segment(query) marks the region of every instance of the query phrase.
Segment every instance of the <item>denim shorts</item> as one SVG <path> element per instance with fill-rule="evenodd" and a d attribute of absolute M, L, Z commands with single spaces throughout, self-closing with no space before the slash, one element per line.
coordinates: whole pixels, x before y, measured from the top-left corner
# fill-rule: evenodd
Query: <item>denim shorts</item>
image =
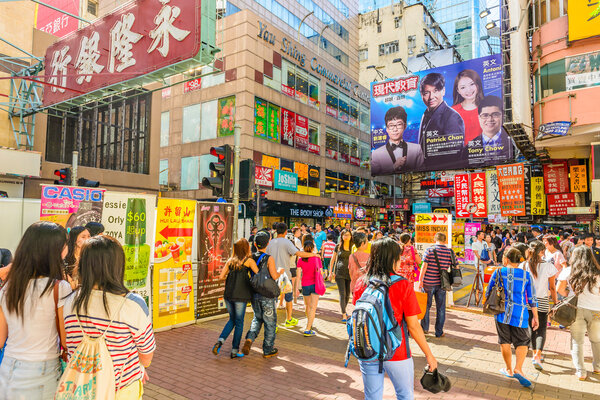
<path fill-rule="evenodd" d="M 308 296 L 312 294 L 316 294 L 316 291 L 314 283 L 313 285 L 303 286 L 302 288 L 302 292 L 303 296 Z"/>
<path fill-rule="evenodd" d="M 0 367 L 0 399 L 21 400 L 39 399 L 46 400 L 53 400 L 60 376 L 59 362 L 58 357 L 54 359 L 46 361 L 22 361 L 9 357 L 5 356 Z"/>

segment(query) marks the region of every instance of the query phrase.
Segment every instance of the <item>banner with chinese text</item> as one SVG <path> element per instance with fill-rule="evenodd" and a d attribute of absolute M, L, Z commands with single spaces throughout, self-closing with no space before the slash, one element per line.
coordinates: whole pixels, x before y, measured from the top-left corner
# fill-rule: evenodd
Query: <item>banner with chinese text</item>
<path fill-rule="evenodd" d="M 585 165 L 572 165 L 570 168 L 571 188 L 571 192 L 587 192 L 588 190 L 587 169 Z"/>
<path fill-rule="evenodd" d="M 490 170 L 486 171 L 487 191 L 487 201 L 488 215 L 501 215 L 500 196 L 497 172 L 496 170 Z"/>
<path fill-rule="evenodd" d="M 295 144 L 296 148 L 303 150 L 308 150 L 309 141 L 308 126 L 308 120 L 306 117 L 296 114 L 295 137 Z"/>
<path fill-rule="evenodd" d="M 144 298 L 149 307 L 151 307 L 151 295 L 152 289 L 150 275 L 151 248 L 154 242 L 154 228 L 156 196 L 152 195 L 106 191 L 104 195 L 104 199 L 101 222 L 105 229 L 104 233 L 117 239 L 123 247 L 125 255 L 125 265 L 124 282 L 127 288 L 139 294 Z"/>
<path fill-rule="evenodd" d="M 564 215 L 568 215 L 568 207 L 576 207 L 575 197 L 575 193 L 562 193 L 564 194 L 547 195 L 548 201 L 548 215 L 553 216 Z"/>
<path fill-rule="evenodd" d="M 500 196 L 501 210 L 501 216 L 526 216 L 525 198 L 524 177 L 524 163 L 496 166 Z"/>
<path fill-rule="evenodd" d="M 197 209 L 198 266 L 197 301 L 196 318 L 200 319 L 227 312 L 224 300 L 224 280 L 220 280 L 220 275 L 227 261 L 230 257 L 233 246 L 233 231 L 234 209 L 232 204 L 226 203 L 215 203 L 197 202 Z"/>
<path fill-rule="evenodd" d="M 104 195 L 105 189 L 82 187 L 54 185 L 42 185 L 40 216 L 40 220 L 54 222 L 68 229 L 77 226 L 83 226 L 90 222 L 101 222 Z"/>
<path fill-rule="evenodd" d="M 269 103 L 268 108 L 268 116 L 267 123 L 268 127 L 267 136 L 268 140 L 276 142 L 280 142 L 280 107 L 274 104 Z"/>
<path fill-rule="evenodd" d="M 295 122 L 295 113 L 285 108 L 281 108 L 281 143 L 293 147 L 294 145 L 294 139 L 296 127 Z"/>
<path fill-rule="evenodd" d="M 469 211 L 467 210 L 467 206 L 469 203 L 470 198 L 469 185 L 469 178 L 468 174 L 457 174 L 454 179 L 455 204 L 456 208 L 456 218 L 464 218 L 469 217 Z"/>
<path fill-rule="evenodd" d="M 221 137 L 226 136 L 230 136 L 234 134 L 236 102 L 236 97 L 233 95 L 218 100 L 218 136 Z"/>
<path fill-rule="evenodd" d="M 532 201 L 531 208 L 531 215 L 546 215 L 546 199 L 544 191 L 544 177 L 531 177 L 531 197 Z"/>
<path fill-rule="evenodd" d="M 569 170 L 567 161 L 553 160 L 552 164 L 543 165 L 543 170 L 545 189 L 545 194 L 556 194 L 569 192 L 569 181 L 568 176 Z"/>
<path fill-rule="evenodd" d="M 473 213 L 473 217 L 478 218 L 483 218 L 487 217 L 487 210 L 486 187 L 486 176 L 485 172 L 480 172 L 478 173 L 474 173 L 470 175 L 473 196 L 472 200 L 476 207 L 477 207 L 477 211 Z"/>

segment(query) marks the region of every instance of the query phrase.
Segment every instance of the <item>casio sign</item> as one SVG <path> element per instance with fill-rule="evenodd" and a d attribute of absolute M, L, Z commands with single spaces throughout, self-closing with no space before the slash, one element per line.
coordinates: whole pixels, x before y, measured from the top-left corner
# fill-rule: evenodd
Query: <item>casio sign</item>
<path fill-rule="evenodd" d="M 43 197 L 50 199 L 56 199 L 60 200 L 64 199 L 80 201 L 102 201 L 104 189 L 100 190 L 97 189 L 95 190 L 84 188 L 59 187 L 51 186 L 45 186 L 43 192 Z"/>

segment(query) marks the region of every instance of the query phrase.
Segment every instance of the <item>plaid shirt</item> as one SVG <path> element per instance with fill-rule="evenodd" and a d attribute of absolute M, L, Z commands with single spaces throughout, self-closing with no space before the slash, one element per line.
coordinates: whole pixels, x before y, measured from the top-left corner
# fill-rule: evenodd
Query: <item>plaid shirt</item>
<path fill-rule="evenodd" d="M 487 299 L 498 278 L 499 273 L 502 278 L 502 284 L 504 288 L 506 300 L 505 305 L 505 312 L 500 314 L 496 315 L 496 320 L 501 323 L 522 328 L 528 328 L 528 316 L 527 304 L 531 307 L 537 307 L 537 301 L 532 278 L 529 272 L 522 269 L 503 267 L 494 271 L 487 288 L 486 297 Z"/>

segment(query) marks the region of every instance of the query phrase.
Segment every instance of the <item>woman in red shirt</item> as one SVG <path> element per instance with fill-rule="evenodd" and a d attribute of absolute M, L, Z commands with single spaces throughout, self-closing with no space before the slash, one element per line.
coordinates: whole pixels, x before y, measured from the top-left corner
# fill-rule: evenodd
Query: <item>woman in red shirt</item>
<path fill-rule="evenodd" d="M 396 351 L 392 359 L 383 363 L 383 368 L 393 383 L 397 399 L 414 399 L 414 366 L 408 342 L 408 332 L 424 353 L 431 372 L 437 368 L 437 362 L 426 341 L 425 336 L 417 318 L 420 310 L 413 287 L 408 280 L 403 279 L 390 286 L 388 291 L 394 314 L 399 324 L 403 326 L 402 333 L 402 344 Z M 362 285 L 357 283 L 355 302 L 363 293 L 370 279 L 378 279 L 389 283 L 392 275 L 400 262 L 401 250 L 397 242 L 386 236 L 372 244 L 371 255 L 366 274 L 362 280 Z M 364 361 L 358 360 L 363 378 L 365 396 L 366 400 L 383 399 L 384 373 L 379 373 L 379 361 Z"/>
<path fill-rule="evenodd" d="M 465 145 L 470 141 L 482 133 L 482 129 L 479 122 L 478 106 L 480 102 L 484 97 L 482 83 L 481 79 L 475 70 L 467 69 L 460 72 L 455 79 L 453 91 L 453 104 L 452 108 L 460 114 L 465 124 L 465 130 L 464 141 Z"/>

